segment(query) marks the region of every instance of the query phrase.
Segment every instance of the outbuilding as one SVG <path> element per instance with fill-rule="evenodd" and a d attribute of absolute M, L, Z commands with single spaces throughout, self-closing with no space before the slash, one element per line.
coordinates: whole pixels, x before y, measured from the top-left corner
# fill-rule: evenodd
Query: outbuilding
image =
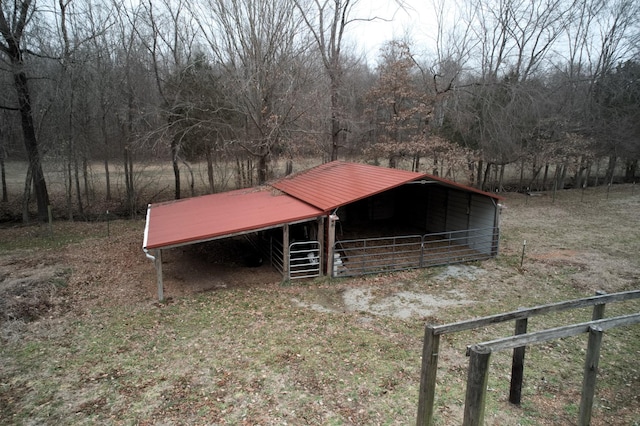
<path fill-rule="evenodd" d="M 500 204 L 501 197 L 431 175 L 358 163 L 334 161 L 281 179 L 263 187 L 220 193 L 148 206 L 143 249 L 154 262 L 157 270 L 159 299 L 163 300 L 162 267 L 162 250 L 240 235 L 246 237 L 271 265 L 281 272 L 284 279 L 308 278 L 326 274 L 332 276 L 351 276 L 487 259 L 498 255 Z"/>

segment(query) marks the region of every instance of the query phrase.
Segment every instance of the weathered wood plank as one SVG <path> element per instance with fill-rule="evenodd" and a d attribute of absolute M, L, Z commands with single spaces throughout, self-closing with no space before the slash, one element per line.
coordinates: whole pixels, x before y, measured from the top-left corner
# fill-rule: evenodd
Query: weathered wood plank
<path fill-rule="evenodd" d="M 489 368 L 491 349 L 478 345 L 474 345 L 471 350 L 468 372 L 467 385 L 463 422 L 463 426 L 479 426 L 483 424 L 484 420 L 484 414 Z"/>
<path fill-rule="evenodd" d="M 458 322 L 434 327 L 435 334 L 445 334 L 473 329 L 502 322 L 562 311 L 570 309 L 586 307 L 595 305 L 640 298 L 640 289 L 631 291 L 601 295 L 533 307 L 485 317 L 477 319 Z"/>
<path fill-rule="evenodd" d="M 526 349 L 526 346 L 521 346 L 513 349 L 512 362 L 512 369 L 510 385 L 509 402 L 516 405 L 520 405 L 521 401 L 523 377 L 524 377 L 524 361 Z M 515 328 L 515 335 L 522 335 L 527 333 L 528 318 L 524 318 L 516 321 Z"/>
<path fill-rule="evenodd" d="M 578 426 L 588 426 L 591 422 L 592 409 L 595 392 L 595 388 L 599 362 L 600 351 L 603 333 L 603 329 L 596 327 L 590 327 L 589 332 L 589 339 L 585 361 L 581 400 L 579 413 Z"/>
<path fill-rule="evenodd" d="M 552 340 L 574 336 L 588 332 L 591 327 L 597 327 L 605 331 L 611 328 L 640 323 L 640 313 L 636 313 L 622 316 L 566 326 L 554 328 L 537 332 L 516 336 L 511 336 L 481 343 L 469 347 L 470 352 L 475 347 L 480 346 L 488 348 L 492 351 L 497 351 L 506 350 L 525 345 L 536 344 Z"/>
<path fill-rule="evenodd" d="M 422 355 L 422 363 L 417 420 L 417 426 L 431 426 L 434 412 L 434 400 L 436 383 L 440 336 L 433 332 L 433 327 L 427 326 L 425 329 L 425 336 Z"/>

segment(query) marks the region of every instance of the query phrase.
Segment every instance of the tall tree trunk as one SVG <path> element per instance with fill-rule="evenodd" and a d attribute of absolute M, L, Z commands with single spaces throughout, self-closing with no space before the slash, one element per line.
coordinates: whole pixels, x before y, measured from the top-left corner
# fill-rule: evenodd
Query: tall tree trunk
<path fill-rule="evenodd" d="M 108 157 L 105 157 L 104 162 L 105 175 L 106 191 L 106 195 L 105 197 L 106 201 L 110 201 L 112 199 L 111 192 L 110 178 L 109 165 L 109 161 Z"/>
<path fill-rule="evenodd" d="M 476 186 L 479 190 L 483 188 L 484 182 L 482 178 L 481 179 L 483 168 L 483 161 L 481 158 L 479 161 L 478 159 L 477 172 Z"/>
<path fill-rule="evenodd" d="M 84 212 L 82 196 L 80 181 L 79 176 L 79 165 L 77 155 L 75 152 L 73 166 L 74 164 L 74 177 L 76 192 L 76 197 L 78 205 L 78 211 L 81 217 L 84 217 Z"/>
<path fill-rule="evenodd" d="M 333 69 L 329 71 L 330 80 L 331 102 L 331 161 L 334 161 L 338 159 L 338 151 L 340 147 L 339 140 L 341 130 L 339 112 L 339 100 L 338 95 L 340 80 L 339 57 L 333 57 L 331 61 L 332 67 Z M 339 56 L 339 52 L 336 54 Z"/>
<path fill-rule="evenodd" d="M 35 2 L 29 1 L 13 2 L 13 15 L 9 20 L 4 13 L 10 10 L 9 2 L 3 3 L 0 12 L 0 31 L 5 43 L 1 45 L 3 51 L 9 58 L 11 65 L 14 86 L 16 90 L 24 142 L 29 163 L 32 174 L 33 184 L 36 196 L 39 221 L 48 221 L 48 214 L 49 198 L 41 161 L 37 137 L 33 120 L 33 114 L 28 81 L 24 68 L 24 60 L 23 53 L 27 49 L 20 46 L 25 27 L 29 22 L 33 12 L 32 5 L 35 9 Z M 23 220 L 28 218 L 28 199 L 25 211 L 23 211 Z"/>
<path fill-rule="evenodd" d="M 178 149 L 179 151 L 177 136 L 175 136 L 172 141 L 171 146 L 172 165 L 174 174 L 174 179 L 175 193 L 174 198 L 177 200 L 181 198 L 181 189 L 180 172 L 178 158 Z"/>
<path fill-rule="evenodd" d="M 48 212 L 49 198 L 41 161 L 34 123 L 30 96 L 26 74 L 22 70 L 14 74 L 14 82 L 18 95 L 19 108 L 23 133 L 23 137 L 29 163 L 31 167 L 33 175 L 33 182 L 36 198 L 39 220 L 46 222 L 48 219 Z"/>
<path fill-rule="evenodd" d="M 68 151 L 69 149 L 66 165 L 65 176 L 66 174 L 66 181 L 65 185 L 66 193 L 66 201 L 67 217 L 69 221 L 73 221 L 73 208 L 72 201 L 73 195 L 72 197 L 73 188 L 72 175 L 71 156 L 70 152 L 71 148 L 69 145 Z"/>
<path fill-rule="evenodd" d="M 490 177 L 491 168 L 492 164 L 493 163 L 489 162 L 486 165 L 483 178 L 481 187 L 484 191 L 488 189 L 488 181 Z"/>
<path fill-rule="evenodd" d="M 420 171 L 419 170 L 421 157 L 420 153 L 416 153 L 418 154 L 415 154 L 413 164 L 412 170 L 416 172 Z"/>
<path fill-rule="evenodd" d="M 33 184 L 33 174 L 31 164 L 28 164 L 23 194 L 22 217 L 23 223 L 29 223 L 29 207 L 31 195 L 31 191 Z"/>
<path fill-rule="evenodd" d="M 239 157 L 237 155 L 236 157 L 236 188 L 238 189 L 243 187 L 242 170 L 242 165 Z"/>
<path fill-rule="evenodd" d="M 5 154 L 4 147 L 0 145 L 0 171 L 2 190 L 2 202 L 8 202 L 8 193 L 6 180 L 5 159 Z"/>
<path fill-rule="evenodd" d="M 636 175 L 638 168 L 638 160 L 636 159 L 634 160 L 629 160 L 626 162 L 625 171 L 625 182 L 631 183 L 635 183 L 636 179 Z"/>
<path fill-rule="evenodd" d="M 548 162 L 545 165 L 544 173 L 543 177 L 542 186 L 542 190 L 546 190 L 547 188 L 547 184 L 549 168 L 550 166 Z"/>
<path fill-rule="evenodd" d="M 210 146 L 207 146 L 206 149 L 207 170 L 207 174 L 209 187 L 209 193 L 212 193 L 211 194 L 215 192 L 214 181 L 214 175 L 213 160 L 212 151 Z"/>
<path fill-rule="evenodd" d="M 505 167 L 506 167 L 504 163 L 500 166 L 499 178 L 498 179 L 497 188 L 498 192 L 503 192 L 504 190 L 503 186 L 504 180 Z"/>
<path fill-rule="evenodd" d="M 608 184 L 612 183 L 614 178 L 616 165 L 617 165 L 617 156 L 614 155 L 609 157 L 609 163 L 607 168 L 606 179 L 606 184 Z"/>
<path fill-rule="evenodd" d="M 89 167 L 87 158 L 84 154 L 82 157 L 82 172 L 84 192 L 86 204 L 89 205 L 93 197 L 93 192 L 91 187 L 89 183 Z"/>
<path fill-rule="evenodd" d="M 583 184 L 583 173 L 585 169 L 585 158 L 584 156 L 580 156 L 580 161 L 577 167 L 575 177 L 575 187 L 578 188 L 582 188 Z"/>
<path fill-rule="evenodd" d="M 564 189 L 568 166 L 568 161 L 569 161 L 567 157 L 566 156 L 562 163 L 557 166 L 556 181 L 557 183 L 555 188 L 559 190 Z"/>
<path fill-rule="evenodd" d="M 260 185 L 264 183 L 268 180 L 269 176 L 269 169 L 268 164 L 270 157 L 270 151 L 267 147 L 262 148 L 259 156 L 258 165 L 258 184 Z"/>
<path fill-rule="evenodd" d="M 109 139 L 108 135 L 106 118 L 107 116 L 105 109 L 105 103 L 102 99 L 101 104 L 103 109 L 103 113 L 101 119 L 101 131 L 103 140 L 104 150 L 104 162 L 105 176 L 106 192 L 105 197 L 106 201 L 110 201 L 112 198 L 111 192 L 110 175 L 109 168 L 110 154 Z"/>

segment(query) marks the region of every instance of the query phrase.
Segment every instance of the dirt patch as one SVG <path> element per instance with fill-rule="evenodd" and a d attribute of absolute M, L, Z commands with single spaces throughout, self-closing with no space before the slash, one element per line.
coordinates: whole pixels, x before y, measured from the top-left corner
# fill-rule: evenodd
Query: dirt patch
<path fill-rule="evenodd" d="M 51 259 L 31 259 L 18 256 L 0 258 L 0 331 L 4 339 L 10 339 L 16 336 L 21 324 L 34 321 L 44 316 L 59 315 L 66 307 L 63 300 L 60 296 L 60 290 L 67 285 L 70 274 L 70 270 L 63 268 Z"/>
<path fill-rule="evenodd" d="M 335 299 L 316 297 L 314 302 L 304 302 L 297 298 L 291 299 L 299 306 L 308 308 L 321 312 L 358 312 L 402 319 L 417 318 L 424 318 L 432 316 L 441 308 L 462 306 L 474 303 L 474 301 L 467 299 L 464 291 L 453 289 L 448 291 L 446 295 L 430 294 L 421 288 L 411 283 L 394 282 L 381 285 L 347 287 L 341 291 L 337 303 Z M 454 279 L 461 279 L 474 280 L 479 276 L 486 274 L 486 271 L 479 267 L 468 265 L 449 265 L 441 272 L 432 278 L 437 281 L 444 281 Z"/>

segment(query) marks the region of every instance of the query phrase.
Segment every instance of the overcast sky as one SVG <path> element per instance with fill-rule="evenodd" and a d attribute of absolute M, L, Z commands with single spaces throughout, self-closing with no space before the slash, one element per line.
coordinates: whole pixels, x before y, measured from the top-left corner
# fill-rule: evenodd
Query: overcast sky
<path fill-rule="evenodd" d="M 370 65 L 374 66 L 380 49 L 387 41 L 394 39 L 409 39 L 421 45 L 418 50 L 422 50 L 425 46 L 433 47 L 435 36 L 435 21 L 432 1 L 426 0 L 404 0 L 408 7 L 406 11 L 399 8 L 393 0 L 368 0 L 359 2 L 358 17 L 371 17 L 378 16 L 392 21 L 388 22 L 380 20 L 369 22 L 359 22 L 351 27 L 347 27 L 348 37 L 357 43 L 357 48 L 366 51 Z"/>

